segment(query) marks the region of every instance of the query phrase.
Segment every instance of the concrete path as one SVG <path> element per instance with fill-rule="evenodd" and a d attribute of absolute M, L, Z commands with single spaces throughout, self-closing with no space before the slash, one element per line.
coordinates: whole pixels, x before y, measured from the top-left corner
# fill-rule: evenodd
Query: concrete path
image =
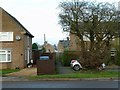
<path fill-rule="evenodd" d="M 27 68 L 20 70 L 20 71 L 7 74 L 5 75 L 8 76 L 19 76 L 17 77 L 22 76 L 33 76 L 37 75 L 37 68 L 33 67 L 31 68 Z"/>
<path fill-rule="evenodd" d="M 78 71 L 74 71 L 70 66 L 66 67 L 62 65 L 60 61 L 57 61 L 56 67 L 58 74 L 69 74 L 77 72 Z"/>

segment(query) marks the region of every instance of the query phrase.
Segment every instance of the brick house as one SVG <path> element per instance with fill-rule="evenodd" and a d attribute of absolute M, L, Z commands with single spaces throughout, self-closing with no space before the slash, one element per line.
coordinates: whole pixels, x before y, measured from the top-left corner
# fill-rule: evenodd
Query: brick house
<path fill-rule="evenodd" d="M 43 46 L 45 48 L 46 52 L 54 53 L 55 51 L 55 50 L 54 46 L 49 43 L 46 42 Z"/>
<path fill-rule="evenodd" d="M 80 45 L 81 43 L 79 37 L 74 34 L 70 34 L 72 33 L 68 34 L 70 35 L 70 43 L 69 50 L 72 51 L 81 51 L 81 46 Z M 84 36 L 83 37 L 83 41 L 84 39 L 86 49 L 89 50 L 89 47 L 90 43 L 88 38 Z"/>
<path fill-rule="evenodd" d="M 58 45 L 58 51 L 60 52 L 64 52 L 64 50 L 69 50 L 70 40 L 68 39 L 66 40 L 59 40 Z"/>
<path fill-rule="evenodd" d="M 0 53 L 0 67 L 1 65 L 0 69 L 13 69 L 17 68 L 17 67 L 21 69 L 27 66 L 27 65 L 30 61 L 32 58 L 32 39 L 34 36 L 21 24 L 18 20 L 8 13 L 3 9 L 0 6 L 0 46 L 1 44 Z"/>
<path fill-rule="evenodd" d="M 69 50 L 73 51 L 77 51 L 78 50 L 79 52 L 81 47 L 80 46 L 80 41 L 78 37 L 73 34 L 70 33 L 70 43 Z"/>

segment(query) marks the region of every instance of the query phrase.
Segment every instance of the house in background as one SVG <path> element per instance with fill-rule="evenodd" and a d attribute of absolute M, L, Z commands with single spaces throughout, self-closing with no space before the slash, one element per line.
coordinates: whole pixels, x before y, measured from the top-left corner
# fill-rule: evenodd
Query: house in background
<path fill-rule="evenodd" d="M 0 50 L 0 66 L 3 66 L 1 67 L 0 68 L 1 69 L 12 69 L 19 68 L 21 69 L 27 66 L 27 65 L 30 61 L 32 58 L 32 39 L 34 36 L 21 24 L 18 20 L 8 13 L 3 9 L 0 6 L 0 26 L 1 24 L 0 29 L 0 41 L 2 49 L 1 47 Z"/>
<path fill-rule="evenodd" d="M 70 41 L 68 37 L 67 40 L 59 40 L 58 45 L 58 52 L 64 52 L 64 50 L 69 50 Z"/>
<path fill-rule="evenodd" d="M 47 53 L 54 53 L 55 51 L 55 50 L 54 46 L 47 42 L 45 42 L 43 46 L 45 49 Z"/>
<path fill-rule="evenodd" d="M 81 46 L 80 45 L 81 43 L 79 37 L 73 34 L 70 34 L 70 41 L 69 50 L 72 51 L 81 51 Z M 112 39 L 111 43 L 110 41 L 111 46 L 111 50 L 113 47 L 116 51 L 119 47 L 119 38 L 116 38 Z M 85 44 L 85 48 L 89 51 L 90 43 L 90 41 L 87 37 L 83 36 L 84 44 Z"/>
<path fill-rule="evenodd" d="M 76 51 L 76 50 L 80 51 L 80 42 L 79 38 L 75 35 L 70 33 L 70 41 L 69 50 L 72 51 Z"/>
<path fill-rule="evenodd" d="M 71 51 L 81 51 L 81 46 L 80 45 L 81 43 L 79 37 L 74 34 L 69 33 L 71 34 L 69 34 L 70 38 L 70 42 L 69 49 Z M 83 38 L 85 45 L 85 47 L 88 51 L 89 49 L 90 41 L 87 37 L 83 36 Z"/>

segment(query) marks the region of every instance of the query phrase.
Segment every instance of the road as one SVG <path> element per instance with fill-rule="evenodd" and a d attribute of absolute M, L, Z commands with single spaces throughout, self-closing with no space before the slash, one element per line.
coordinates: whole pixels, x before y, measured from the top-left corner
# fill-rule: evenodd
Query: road
<path fill-rule="evenodd" d="M 16 81 L 10 82 L 12 81 L 6 81 L 2 82 L 2 88 L 118 88 L 118 87 L 120 83 L 118 83 L 118 80 L 73 80 L 69 81 Z"/>

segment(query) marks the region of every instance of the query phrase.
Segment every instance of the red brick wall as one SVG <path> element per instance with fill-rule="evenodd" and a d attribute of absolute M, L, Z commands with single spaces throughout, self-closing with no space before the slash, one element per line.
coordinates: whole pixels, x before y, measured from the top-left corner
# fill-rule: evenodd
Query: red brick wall
<path fill-rule="evenodd" d="M 22 68 L 26 67 L 25 54 L 25 50 L 27 46 L 26 43 L 26 35 L 24 35 L 24 34 L 23 30 L 24 31 L 22 27 L 20 27 L 20 25 L 13 19 L 3 11 L 2 14 L 2 31 L 5 32 L 13 32 L 14 40 L 9 42 L 1 42 L 2 44 L 2 49 L 11 49 L 12 53 L 11 52 L 12 57 L 10 58 L 12 58 L 11 62 L 7 63 L 0 63 L 1 66 L 2 64 L 2 69 L 8 69 L 6 68 L 15 69 L 16 65 L 17 66 L 20 68 Z M 21 36 L 21 40 L 19 41 L 18 42 L 15 38 L 17 34 L 18 35 Z M 32 46 L 32 45 L 30 45 L 30 49 Z M 30 43 L 32 44 L 32 42 Z"/>

